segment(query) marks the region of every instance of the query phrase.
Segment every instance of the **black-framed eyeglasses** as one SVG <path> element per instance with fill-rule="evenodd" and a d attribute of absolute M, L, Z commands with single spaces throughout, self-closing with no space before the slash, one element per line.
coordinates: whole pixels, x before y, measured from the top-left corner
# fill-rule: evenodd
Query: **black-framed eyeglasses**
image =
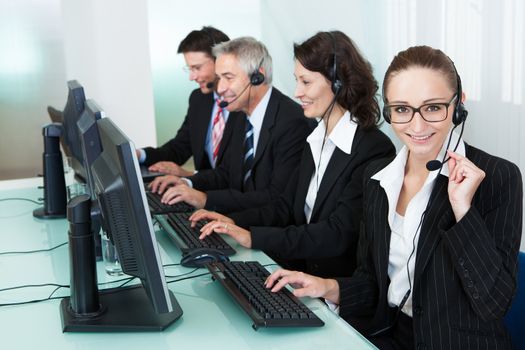
<path fill-rule="evenodd" d="M 457 94 L 454 94 L 449 102 L 445 103 L 432 103 L 424 104 L 416 108 L 408 105 L 394 104 L 385 106 L 389 112 L 391 123 L 402 124 L 411 122 L 416 112 L 418 112 L 423 119 L 428 122 L 440 122 L 446 119 L 448 115 L 448 108 L 457 97 Z"/>

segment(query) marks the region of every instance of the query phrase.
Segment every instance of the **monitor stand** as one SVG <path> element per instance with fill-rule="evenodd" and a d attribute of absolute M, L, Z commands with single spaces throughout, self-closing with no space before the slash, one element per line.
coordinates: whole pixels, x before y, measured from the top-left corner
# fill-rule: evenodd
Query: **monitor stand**
<path fill-rule="evenodd" d="M 145 291 L 142 286 L 132 286 L 98 291 L 94 249 L 93 230 L 91 226 L 91 199 L 87 194 L 72 198 L 67 207 L 70 228 L 68 233 L 69 239 L 69 247 L 71 287 L 71 296 L 61 301 L 60 308 L 63 332 L 126 332 L 149 331 L 161 331 L 165 329 L 182 316 L 183 311 L 171 291 L 169 293 L 173 308 L 172 312 L 161 314 L 156 313 Z"/>
<path fill-rule="evenodd" d="M 66 207 L 67 201 L 65 180 L 64 175 L 62 155 L 60 149 L 60 136 L 62 132 L 62 126 L 57 123 L 45 125 L 42 130 L 44 143 L 43 162 L 43 166 L 44 206 L 33 211 L 33 216 L 40 219 L 45 219 L 66 218 Z"/>

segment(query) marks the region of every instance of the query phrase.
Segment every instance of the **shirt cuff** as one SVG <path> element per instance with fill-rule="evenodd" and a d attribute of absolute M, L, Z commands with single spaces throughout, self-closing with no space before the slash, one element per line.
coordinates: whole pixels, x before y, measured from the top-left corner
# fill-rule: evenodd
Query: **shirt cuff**
<path fill-rule="evenodd" d="M 338 315 L 339 315 L 340 307 L 339 305 L 334 303 L 330 301 L 325 299 L 326 300 L 324 300 L 329 309 Z"/>
<path fill-rule="evenodd" d="M 138 149 L 139 155 L 140 155 L 138 160 L 141 164 L 145 162 L 146 158 L 146 151 L 145 153 L 144 149 Z"/>
<path fill-rule="evenodd" d="M 187 178 L 181 178 L 181 180 L 185 181 L 190 188 L 193 188 L 193 184 L 191 180 Z"/>

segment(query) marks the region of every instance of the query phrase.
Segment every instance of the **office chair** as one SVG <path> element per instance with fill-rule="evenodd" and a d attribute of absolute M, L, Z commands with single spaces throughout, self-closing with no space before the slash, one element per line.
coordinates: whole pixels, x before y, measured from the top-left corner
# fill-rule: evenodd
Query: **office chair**
<path fill-rule="evenodd" d="M 518 259 L 518 277 L 516 294 L 509 310 L 505 317 L 504 321 L 512 340 L 513 349 L 518 350 L 525 350 L 525 252 L 520 252 Z"/>

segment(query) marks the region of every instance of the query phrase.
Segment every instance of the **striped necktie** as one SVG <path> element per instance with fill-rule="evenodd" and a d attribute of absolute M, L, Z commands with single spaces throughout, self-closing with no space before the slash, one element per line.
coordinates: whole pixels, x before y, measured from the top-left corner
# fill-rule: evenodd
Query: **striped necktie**
<path fill-rule="evenodd" d="M 216 162 L 221 142 L 225 126 L 225 122 L 223 116 L 222 109 L 219 105 L 220 101 L 221 100 L 217 99 L 217 103 L 218 109 L 216 114 L 213 120 L 212 131 L 212 137 L 213 157 L 213 161 Z"/>
<path fill-rule="evenodd" d="M 244 173 L 243 182 L 244 188 L 246 188 L 248 182 L 251 176 L 254 157 L 254 148 L 253 127 L 248 118 L 246 120 L 245 133 L 244 150 L 244 154 L 243 175 Z"/>

